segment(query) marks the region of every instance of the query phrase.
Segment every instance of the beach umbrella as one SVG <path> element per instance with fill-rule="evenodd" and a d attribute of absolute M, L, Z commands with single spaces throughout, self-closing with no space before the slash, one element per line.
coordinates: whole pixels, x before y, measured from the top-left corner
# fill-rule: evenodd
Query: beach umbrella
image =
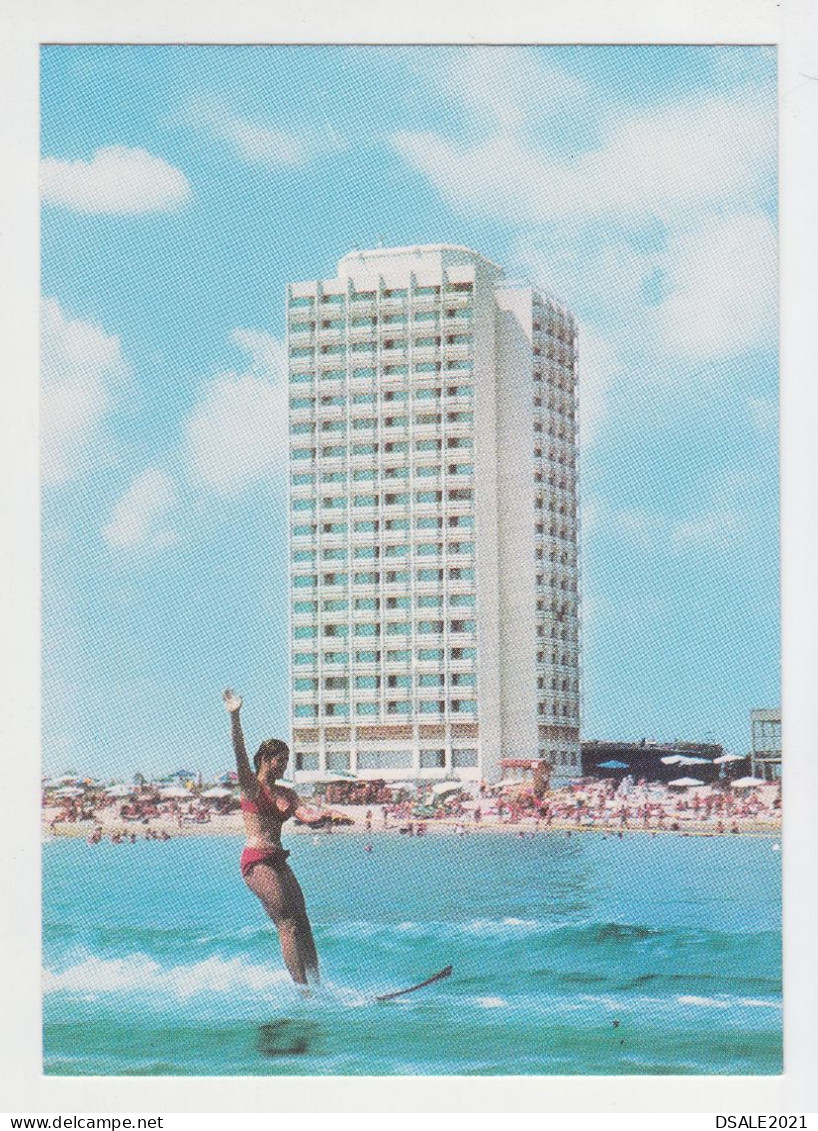
<path fill-rule="evenodd" d="M 460 782 L 446 781 L 440 781 L 432 785 L 432 792 L 439 796 L 444 795 L 448 793 L 461 791 L 463 787 Z"/>
<path fill-rule="evenodd" d="M 232 796 L 232 791 L 224 788 L 214 787 L 201 793 L 201 798 L 222 798 Z"/>
<path fill-rule="evenodd" d="M 730 783 L 733 788 L 753 788 L 751 787 L 767 784 L 763 779 L 760 779 L 750 776 L 737 779 Z"/>
<path fill-rule="evenodd" d="M 79 796 L 83 792 L 81 789 L 74 787 L 62 787 L 56 791 L 56 796 L 67 797 Z"/>
<path fill-rule="evenodd" d="M 615 769 L 617 770 L 630 768 L 628 764 L 615 760 L 611 760 L 606 762 L 597 764 L 597 768 L 610 769 Z"/>
<path fill-rule="evenodd" d="M 418 787 L 418 783 L 415 781 L 399 781 L 397 782 L 390 782 L 386 783 L 386 788 L 393 790 L 401 790 L 409 792 L 415 792 Z"/>
<path fill-rule="evenodd" d="M 677 787 L 684 788 L 704 785 L 704 782 L 698 779 L 687 777 L 681 778 L 668 782 L 668 785 L 672 787 Z"/>
<path fill-rule="evenodd" d="M 122 784 L 118 784 L 107 788 L 105 792 L 112 797 L 122 797 L 129 796 L 132 791 L 132 787 Z"/>
<path fill-rule="evenodd" d="M 187 798 L 191 796 L 187 790 L 180 787 L 170 786 L 160 790 L 160 796 L 165 799 L 180 798 Z"/>
<path fill-rule="evenodd" d="M 683 765 L 699 765 L 710 764 L 709 760 L 703 758 L 684 756 L 680 756 L 678 760 L 678 764 Z"/>
<path fill-rule="evenodd" d="M 714 759 L 713 764 L 724 764 L 743 760 L 747 757 L 745 756 L 734 754 L 726 753 L 721 756 Z"/>
<path fill-rule="evenodd" d="M 671 756 L 667 756 L 660 759 L 661 762 L 666 765 L 674 765 L 678 764 L 681 760 L 681 756 L 677 755 L 673 755 Z"/>

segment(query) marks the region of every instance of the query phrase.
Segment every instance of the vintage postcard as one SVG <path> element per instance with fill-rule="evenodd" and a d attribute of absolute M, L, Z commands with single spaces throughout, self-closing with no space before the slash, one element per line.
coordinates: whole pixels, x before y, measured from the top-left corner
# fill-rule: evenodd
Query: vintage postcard
<path fill-rule="evenodd" d="M 33 344 L 8 364 L 20 379 L 3 444 L 8 488 L 7 796 L 28 799 L 10 808 L 10 911 L 4 945 L 3 1107 L 9 1112 L 376 1111 L 650 1111 L 809 1110 L 814 1032 L 814 901 L 803 871 L 815 838 L 811 712 L 814 625 L 810 414 L 803 333 L 811 318 L 806 119 L 818 85 L 792 13 L 714 5 L 694 16 L 591 12 L 573 25 L 554 4 L 551 22 L 512 3 L 501 19 L 419 11 L 406 27 L 361 4 L 332 19 L 316 10 L 163 12 L 73 13 L 44 1 L 14 18 L 0 73 L 21 97 L 5 120 L 10 168 L 30 166 L 29 224 L 7 221 L 9 323 Z"/>
<path fill-rule="evenodd" d="M 768 1075 L 782 1072 L 781 737 L 779 638 L 776 49 L 759 46 L 47 46 L 41 51 L 43 703 L 43 1073 L 73 1076 L 419 1076 Z"/>

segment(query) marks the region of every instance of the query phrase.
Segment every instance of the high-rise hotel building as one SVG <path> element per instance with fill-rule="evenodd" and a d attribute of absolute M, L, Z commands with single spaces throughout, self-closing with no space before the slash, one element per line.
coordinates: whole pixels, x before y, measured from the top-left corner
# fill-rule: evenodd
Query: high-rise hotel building
<path fill-rule="evenodd" d="M 342 770 L 362 778 L 499 780 L 508 761 L 547 761 L 555 782 L 579 775 L 579 661 L 577 483 L 577 329 L 566 308 L 530 286 L 504 281 L 502 269 L 466 247 L 435 245 L 351 252 L 339 261 L 336 278 L 289 284 L 287 297 L 290 417 L 290 622 L 292 738 L 296 781 L 318 781 Z"/>

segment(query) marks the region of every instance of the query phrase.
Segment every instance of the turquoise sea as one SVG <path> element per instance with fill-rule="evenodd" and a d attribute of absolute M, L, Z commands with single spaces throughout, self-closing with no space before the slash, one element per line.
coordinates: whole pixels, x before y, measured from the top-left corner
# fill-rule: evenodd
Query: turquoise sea
<path fill-rule="evenodd" d="M 307 895 L 325 983 L 312 1000 L 301 1000 L 285 975 L 274 932 L 238 875 L 239 839 L 208 837 L 112 846 L 57 839 L 44 845 L 44 1072 L 61 1075 L 654 1074 L 774 1074 L 782 1070 L 781 998 L 780 853 L 771 838 L 578 835 L 549 834 L 523 839 L 511 836 L 377 836 L 370 854 L 361 835 L 290 836 L 291 863 Z M 377 1004 L 373 995 L 413 984 L 451 962 L 452 977 L 403 1000 Z"/>

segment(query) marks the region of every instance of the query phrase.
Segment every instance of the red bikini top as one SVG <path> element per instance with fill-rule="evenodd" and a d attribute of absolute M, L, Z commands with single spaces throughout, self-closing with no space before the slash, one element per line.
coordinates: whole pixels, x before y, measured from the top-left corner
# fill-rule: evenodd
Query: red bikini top
<path fill-rule="evenodd" d="M 297 806 L 288 798 L 286 808 L 281 808 L 278 799 L 271 796 L 265 787 L 261 784 L 257 799 L 240 799 L 240 805 L 243 812 L 265 815 L 273 813 L 283 819 L 290 815 Z"/>

